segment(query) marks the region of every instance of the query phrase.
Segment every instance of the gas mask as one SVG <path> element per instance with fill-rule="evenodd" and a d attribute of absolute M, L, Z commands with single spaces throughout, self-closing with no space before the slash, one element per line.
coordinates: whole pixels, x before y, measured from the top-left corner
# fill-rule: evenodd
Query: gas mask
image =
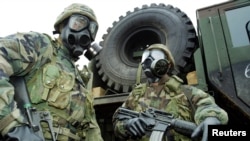
<path fill-rule="evenodd" d="M 159 81 L 162 76 L 166 74 L 169 71 L 170 67 L 170 63 L 163 51 L 162 51 L 159 49 L 152 49 L 150 50 L 145 50 L 143 53 L 141 62 L 142 66 L 142 68 L 144 72 L 148 79 L 149 83 L 154 83 Z"/>
<path fill-rule="evenodd" d="M 87 49 L 94 40 L 98 29 L 98 26 L 96 22 L 90 21 L 88 17 L 82 15 L 76 14 L 70 17 L 67 24 L 66 24 L 62 30 L 61 34 L 62 40 L 63 42 L 75 58 L 79 58 L 79 56 L 83 54 L 84 50 Z"/>

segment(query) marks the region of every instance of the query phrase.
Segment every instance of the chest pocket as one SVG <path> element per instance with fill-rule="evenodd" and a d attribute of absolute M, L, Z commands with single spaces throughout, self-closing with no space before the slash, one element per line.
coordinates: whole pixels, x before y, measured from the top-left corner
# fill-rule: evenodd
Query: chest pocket
<path fill-rule="evenodd" d="M 75 83 L 75 77 L 74 73 L 70 73 L 63 70 L 59 68 L 55 65 L 49 64 L 43 70 L 43 82 L 44 90 L 42 95 L 42 99 L 48 101 L 48 104 L 61 109 L 65 108 L 69 103 L 71 94 L 70 93 L 72 90 Z"/>

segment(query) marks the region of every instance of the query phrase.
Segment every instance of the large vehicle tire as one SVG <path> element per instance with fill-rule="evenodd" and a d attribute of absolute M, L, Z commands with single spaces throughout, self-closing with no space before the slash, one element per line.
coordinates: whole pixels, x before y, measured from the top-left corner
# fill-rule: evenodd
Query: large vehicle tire
<path fill-rule="evenodd" d="M 103 49 L 96 57 L 96 66 L 101 79 L 112 89 L 119 92 L 130 92 L 136 82 L 137 72 L 143 50 L 144 50 L 150 45 L 154 43 L 162 43 L 168 46 L 174 57 L 176 64 L 176 68 L 173 73 L 185 79 L 186 73 L 194 68 L 193 64 L 192 56 L 197 44 L 197 38 L 195 29 L 189 17 L 183 12 L 181 10 L 170 5 L 159 4 L 159 5 L 153 3 L 149 6 L 144 4 L 141 8 L 135 8 L 133 12 L 128 11 L 125 16 L 121 16 L 118 22 L 113 22 L 113 27 L 107 29 L 107 34 L 103 34 L 103 41 L 99 42 Z M 146 78 L 142 72 L 141 81 L 145 82 Z"/>

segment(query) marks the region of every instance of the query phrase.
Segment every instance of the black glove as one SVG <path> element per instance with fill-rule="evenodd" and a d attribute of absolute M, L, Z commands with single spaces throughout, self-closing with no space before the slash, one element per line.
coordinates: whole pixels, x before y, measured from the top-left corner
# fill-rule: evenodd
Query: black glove
<path fill-rule="evenodd" d="M 141 118 L 133 118 L 128 120 L 127 120 L 125 124 L 125 128 L 127 131 L 129 135 L 130 137 L 131 135 L 131 138 L 135 139 L 140 138 L 145 135 L 146 130 L 145 129 L 147 124 L 145 120 Z"/>
<path fill-rule="evenodd" d="M 197 126 L 197 127 L 193 132 L 191 136 L 191 138 L 196 139 L 194 138 L 198 138 L 201 134 L 202 136 L 202 141 L 207 141 L 208 139 L 208 125 L 219 125 L 222 123 L 215 117 L 207 117 L 202 123 Z"/>
<path fill-rule="evenodd" d="M 41 137 L 34 133 L 34 131 L 26 125 L 24 126 L 15 127 L 10 131 L 8 131 L 10 132 L 6 134 L 4 138 L 5 138 L 5 141 L 43 141 L 45 140 L 41 138 Z"/>

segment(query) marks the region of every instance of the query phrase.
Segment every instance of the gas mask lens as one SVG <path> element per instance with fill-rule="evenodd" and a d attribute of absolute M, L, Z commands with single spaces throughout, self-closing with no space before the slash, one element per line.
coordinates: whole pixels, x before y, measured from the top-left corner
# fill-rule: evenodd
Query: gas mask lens
<path fill-rule="evenodd" d="M 164 59 L 165 58 L 165 54 L 160 50 L 156 49 L 152 50 L 151 51 L 151 56 L 155 59 L 153 60 L 157 60 Z"/>
<path fill-rule="evenodd" d="M 69 26 L 71 30 L 79 32 L 77 31 L 80 31 L 85 28 L 89 25 L 89 21 L 87 17 L 82 16 L 78 15 L 74 16 L 75 15 L 71 16 L 70 20 L 69 21 Z"/>
<path fill-rule="evenodd" d="M 96 22 L 90 22 L 89 27 L 90 32 L 91 34 L 92 40 L 94 40 L 98 29 L 98 26 Z"/>

